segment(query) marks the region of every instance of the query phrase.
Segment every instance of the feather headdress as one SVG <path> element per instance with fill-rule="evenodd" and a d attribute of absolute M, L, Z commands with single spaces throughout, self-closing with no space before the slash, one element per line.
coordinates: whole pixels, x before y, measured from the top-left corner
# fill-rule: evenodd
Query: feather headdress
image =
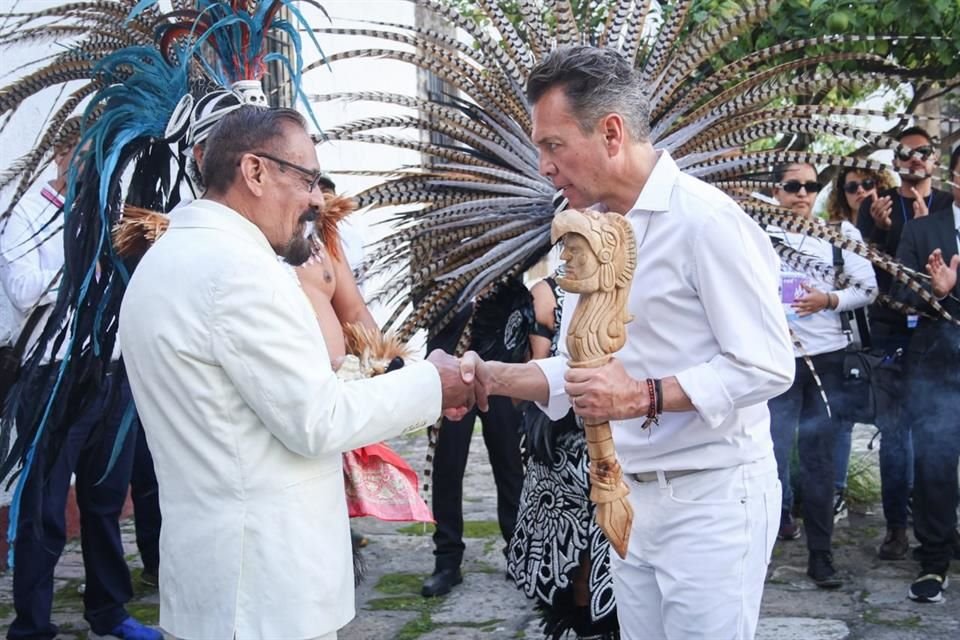
<path fill-rule="evenodd" d="M 51 116 L 36 146 L 0 176 L 0 189 L 16 184 L 11 209 L 47 163 L 54 144 L 66 135 L 63 124 L 84 98 L 91 97 L 80 126 L 80 140 L 71 167 L 63 213 L 65 263 L 58 296 L 40 336 L 23 365 L 19 382 L 11 390 L 0 425 L 0 478 L 5 478 L 20 465 L 20 476 L 11 511 L 10 536 L 15 534 L 20 492 L 29 473 L 46 474 L 46 464 L 34 464 L 39 451 L 47 462 L 55 459 L 68 434 L 71 418 L 68 400 L 100 388 L 114 352 L 119 310 L 132 262 L 115 252 L 110 233 L 122 215 L 124 201 L 134 209 L 168 212 L 178 201 L 185 170 L 183 136 L 191 130 L 191 145 L 204 130 L 195 119 L 190 129 L 193 98 L 231 87 L 243 101 L 266 104 L 260 82 L 267 62 L 280 61 L 298 84 L 302 70 L 299 34 L 294 24 L 278 17 L 285 8 L 299 26 L 307 24 L 292 0 L 175 0 L 171 13 L 161 14 L 154 0 L 101 0 L 64 4 L 36 12 L 10 14 L 8 26 L 0 30 L 0 45 L 28 44 L 44 40 L 72 39 L 66 52 L 39 61 L 46 65 L 0 90 L 0 117 L 8 119 L 28 98 L 46 88 L 77 80 L 85 81 Z M 292 42 L 293 56 L 268 51 L 267 37 L 279 33 Z M 63 346 L 65 355 L 51 375 L 39 364 L 50 346 L 56 352 Z M 116 457 L 135 414 L 131 405 L 112 449 Z M 26 388 L 40 389 L 37 397 L 22 397 Z M 20 417 L 11 447 L 14 415 Z M 299 0 L 317 6 L 315 0 Z"/>
<path fill-rule="evenodd" d="M 613 0 L 607 3 L 520 0 L 517 14 L 509 18 L 495 0 L 476 1 L 484 26 L 441 0 L 411 0 L 437 24 L 452 24 L 463 39 L 427 27 L 373 22 L 357 28 L 322 28 L 318 32 L 378 39 L 381 45 L 338 52 L 329 62 L 383 57 L 401 61 L 436 75 L 448 89 L 419 99 L 374 90 L 320 95 L 315 100 L 364 101 L 408 108 L 410 114 L 365 118 L 328 130 L 328 138 L 420 151 L 423 164 L 380 174 L 384 181 L 357 194 L 360 207 L 403 206 L 394 219 L 397 229 L 378 244 L 365 267 L 367 274 L 393 273 L 378 299 L 397 308 L 386 326 L 397 326 L 401 337 L 420 329 L 439 330 L 474 298 L 526 269 L 548 251 L 555 187 L 538 173 L 537 151 L 530 141 L 531 113 L 523 89 L 532 66 L 556 45 L 587 43 L 614 48 L 634 61 L 649 89 L 652 139 L 655 147 L 668 149 L 681 168 L 729 192 L 761 225 L 773 221 L 812 233 L 816 230 L 794 215 L 754 199 L 750 193 L 769 186 L 772 165 L 804 161 L 821 165 L 885 168 L 881 163 L 791 148 L 794 140 L 838 135 L 875 149 L 901 149 L 893 136 L 850 123 L 862 110 L 825 104 L 793 104 L 834 91 L 842 94 L 851 86 L 895 86 L 905 80 L 921 80 L 923 75 L 871 50 L 873 45 L 888 45 L 884 37 L 841 35 L 782 42 L 727 64 L 716 55 L 739 35 L 765 21 L 776 3 L 764 1 L 742 3 L 733 14 L 708 27 L 694 23 L 690 0 L 677 1 L 647 24 L 658 5 L 644 0 Z M 901 280 L 914 278 L 893 259 L 834 234 L 817 231 L 824 240 L 850 248 Z M 403 136 L 402 129 L 428 131 L 429 138 Z"/>

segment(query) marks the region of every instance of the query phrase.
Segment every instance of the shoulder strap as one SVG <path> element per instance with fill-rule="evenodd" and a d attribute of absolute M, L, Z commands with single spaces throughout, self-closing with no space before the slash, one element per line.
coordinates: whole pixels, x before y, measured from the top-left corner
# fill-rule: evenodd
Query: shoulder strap
<path fill-rule="evenodd" d="M 833 256 L 833 264 L 835 271 L 834 287 L 838 287 L 838 280 L 843 271 L 844 262 L 841 249 L 836 246 L 832 246 Z M 840 318 L 842 331 L 847 337 L 849 343 L 853 341 L 851 325 L 848 312 L 838 312 Z"/>
<path fill-rule="evenodd" d="M 852 311 L 839 312 L 842 331 L 848 337 L 848 342 L 852 342 L 852 330 L 850 320 L 851 313 L 856 319 L 860 343 L 863 348 L 868 349 L 872 346 L 872 342 L 868 326 L 864 308 L 860 307 Z M 832 246 L 833 256 L 833 264 L 835 271 L 835 277 L 838 278 L 843 272 L 844 261 L 842 251 L 839 247 Z M 838 283 L 835 279 L 834 286 L 836 287 Z"/>
<path fill-rule="evenodd" d="M 49 305 L 41 305 L 34 308 L 23 326 L 13 349 L 14 354 L 18 361 L 22 359 L 28 341 L 42 316 L 47 309 Z"/>

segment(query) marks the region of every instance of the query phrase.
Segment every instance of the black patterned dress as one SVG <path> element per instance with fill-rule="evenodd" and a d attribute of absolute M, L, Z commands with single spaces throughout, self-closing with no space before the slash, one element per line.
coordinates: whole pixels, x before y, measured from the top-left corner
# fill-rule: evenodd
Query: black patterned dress
<path fill-rule="evenodd" d="M 508 549 L 508 571 L 525 595 L 535 600 L 544 620 L 545 637 L 556 639 L 566 637 L 617 639 L 619 634 L 609 561 L 609 543 L 594 519 L 594 506 L 590 501 L 589 461 L 584 433 L 572 412 L 561 421 L 551 422 L 535 405 L 529 405 L 524 416 L 524 441 L 525 475 L 515 530 Z M 588 585 L 590 598 L 589 607 L 575 607 L 573 592 L 574 579 L 585 559 L 589 561 Z M 554 326 L 559 330 L 563 291 L 551 280 L 550 284 L 557 299 Z M 550 354 L 557 354 L 557 336 L 555 332 Z"/>

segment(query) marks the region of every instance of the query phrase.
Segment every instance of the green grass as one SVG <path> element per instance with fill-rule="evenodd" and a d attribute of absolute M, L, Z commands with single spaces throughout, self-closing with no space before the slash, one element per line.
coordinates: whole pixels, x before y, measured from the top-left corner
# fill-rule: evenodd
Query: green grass
<path fill-rule="evenodd" d="M 378 592 L 390 595 L 419 594 L 422 583 L 427 576 L 422 574 L 393 573 L 382 576 L 374 588 Z"/>
<path fill-rule="evenodd" d="M 12 618 L 14 613 L 14 609 L 12 605 L 0 603 L 0 619 Z"/>
<path fill-rule="evenodd" d="M 883 617 L 883 610 L 871 608 L 865 611 L 863 615 L 864 622 L 875 625 L 906 629 L 917 629 L 921 627 L 921 617 L 917 615 L 912 615 L 905 618 L 894 619 Z"/>
<path fill-rule="evenodd" d="M 865 455 L 856 455 L 851 457 L 848 471 L 847 484 L 845 495 L 848 504 L 855 506 L 864 507 L 872 505 L 880 500 L 880 486 L 879 471 L 875 463 Z"/>
<path fill-rule="evenodd" d="M 501 533 L 497 521 L 481 520 L 483 521 L 464 521 L 464 538 L 479 538 L 500 537 Z M 435 530 L 435 525 L 431 524 L 417 523 L 413 523 L 398 528 L 396 532 L 403 535 L 418 536 L 432 535 Z"/>
<path fill-rule="evenodd" d="M 426 612 L 422 612 L 418 617 L 406 623 L 398 632 L 395 640 L 414 640 L 438 628 L 438 625 L 432 621 L 430 614 Z"/>
<path fill-rule="evenodd" d="M 426 576 L 421 574 L 395 573 L 382 576 L 374 588 L 377 592 L 385 594 L 385 597 L 371 599 L 365 605 L 365 609 L 373 611 L 406 611 L 418 614 L 406 624 L 398 631 L 397 640 L 413 640 L 437 628 L 437 624 L 432 621 L 432 614 L 440 605 L 442 598 L 425 598 L 420 595 L 420 589 Z"/>
<path fill-rule="evenodd" d="M 464 537 L 469 538 L 486 538 L 495 536 L 500 537 L 501 533 L 497 521 L 465 521 L 464 526 Z"/>
<path fill-rule="evenodd" d="M 144 625 L 155 626 L 159 624 L 159 605 L 151 603 L 141 603 L 132 601 L 127 603 L 125 607 L 128 613 Z"/>
<path fill-rule="evenodd" d="M 54 594 L 54 601 L 53 605 L 54 609 L 61 610 L 66 609 L 79 611 L 83 611 L 83 595 L 78 592 L 78 588 L 85 580 L 77 578 L 68 580 L 64 586 L 57 590 Z"/>
<path fill-rule="evenodd" d="M 423 597 L 419 595 L 405 595 L 403 596 L 394 596 L 379 598 L 372 598 L 366 603 L 365 608 L 371 611 L 420 611 L 423 607 Z"/>

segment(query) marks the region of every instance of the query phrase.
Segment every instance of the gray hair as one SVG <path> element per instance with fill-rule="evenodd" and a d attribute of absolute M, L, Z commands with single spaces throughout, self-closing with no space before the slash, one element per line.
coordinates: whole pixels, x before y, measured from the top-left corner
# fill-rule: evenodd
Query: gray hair
<path fill-rule="evenodd" d="M 558 48 L 549 54 L 533 68 L 527 81 L 526 94 L 529 102 L 534 105 L 550 90 L 557 86 L 562 87 L 582 131 L 591 132 L 601 118 L 611 113 L 617 113 L 622 117 L 632 137 L 641 142 L 648 141 L 650 136 L 650 106 L 646 91 L 637 71 L 628 60 L 615 50 L 584 45 L 571 45 Z"/>
<path fill-rule="evenodd" d="M 284 122 L 306 129 L 306 121 L 295 109 L 275 108 L 266 109 L 251 105 L 245 105 L 224 115 L 214 127 L 206 141 L 203 163 L 200 173 L 209 191 L 215 194 L 226 192 L 233 183 L 237 173 L 240 160 L 244 153 L 256 151 L 276 151 L 276 144 L 284 135 Z"/>

